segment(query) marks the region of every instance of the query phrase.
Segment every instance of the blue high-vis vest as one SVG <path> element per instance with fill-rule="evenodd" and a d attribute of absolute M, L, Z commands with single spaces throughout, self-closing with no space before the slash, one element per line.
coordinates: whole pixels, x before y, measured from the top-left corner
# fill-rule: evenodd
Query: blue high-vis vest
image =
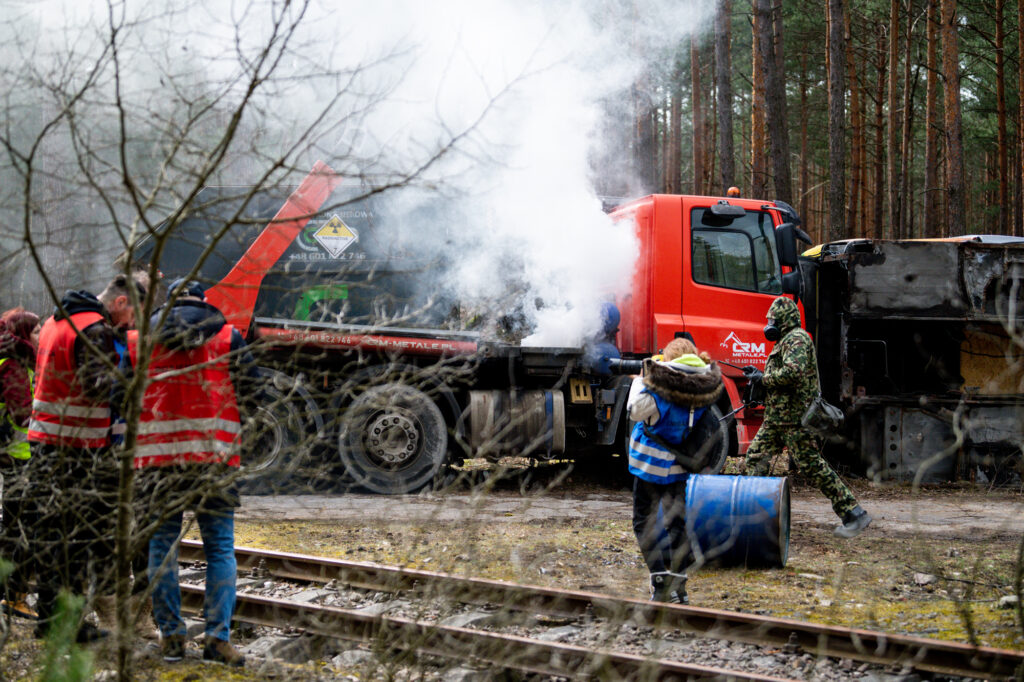
<path fill-rule="evenodd" d="M 654 484 L 665 484 L 685 480 L 689 474 L 677 463 L 673 453 L 649 437 L 646 432 L 644 422 L 639 422 L 634 425 L 629 442 L 628 467 L 631 474 Z M 644 389 L 655 400 L 660 417 L 653 426 L 647 426 L 646 429 L 665 441 L 681 448 L 694 423 L 699 420 L 706 408 L 690 409 L 671 403 L 654 392 Z"/>

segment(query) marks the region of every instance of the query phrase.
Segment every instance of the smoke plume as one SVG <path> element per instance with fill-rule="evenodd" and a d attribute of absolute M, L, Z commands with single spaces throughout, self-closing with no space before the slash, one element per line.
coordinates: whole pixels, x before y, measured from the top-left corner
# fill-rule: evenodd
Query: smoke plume
<path fill-rule="evenodd" d="M 413 184 L 450 200 L 457 219 L 444 226 L 421 226 L 423 251 L 446 251 L 452 264 L 442 285 L 460 300 L 487 307 L 515 307 L 533 331 L 524 343 L 546 346 L 575 346 L 597 329 L 601 302 L 627 291 L 637 250 L 630 227 L 612 225 L 595 192 L 594 158 L 612 158 L 629 168 L 628 134 L 614 140 L 600 139 L 606 102 L 629 97 L 630 87 L 657 58 L 671 59 L 684 35 L 706 29 L 711 6 L 675 0 L 627 1 L 466 0 L 284 3 L 270 0 L 218 0 L 133 3 L 50 0 L 11 4 L 6 33 L 19 38 L 6 46 L 8 59 L 34 60 L 34 71 L 45 74 L 53 64 L 73 65 L 71 79 L 85 80 L 92 64 L 102 63 L 91 96 L 78 115 L 98 117 L 93 137 L 125 135 L 135 143 L 139 184 L 163 182 L 172 188 L 177 164 L 151 163 L 169 146 L 166 140 L 207 98 L 222 107 L 251 98 L 244 136 L 239 137 L 213 181 L 236 186 L 254 182 L 267 167 L 261 160 L 285 156 L 297 175 L 322 158 L 344 175 L 372 186 L 402 180 L 415 168 Z M 213 120 L 186 132 L 198 160 L 225 121 Z M 171 190 L 152 203 L 151 212 L 169 211 L 178 196 Z M 249 88 L 265 57 L 274 61 L 272 76 Z M 125 128 L 113 127 L 116 83 Z M 163 175 L 145 176 L 146 160 Z M 110 23 L 118 25 L 117 41 L 110 42 Z M 123 233 L 110 241 L 119 244 L 133 235 Z M 626 130 L 633 120 L 617 121 Z"/>

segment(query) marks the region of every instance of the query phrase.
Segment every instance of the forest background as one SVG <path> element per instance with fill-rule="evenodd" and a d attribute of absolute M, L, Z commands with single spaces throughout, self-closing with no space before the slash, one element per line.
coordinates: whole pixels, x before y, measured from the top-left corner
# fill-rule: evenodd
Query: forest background
<path fill-rule="evenodd" d="M 647 78 L 637 83 L 633 93 L 637 109 L 632 143 L 636 175 L 650 191 L 719 195 L 734 184 L 747 196 L 783 199 L 797 207 L 815 240 L 862 237 L 873 238 L 943 237 L 981 233 L 1022 235 L 1022 163 L 1024 144 L 1024 2 L 941 0 L 830 0 L 826 3 L 803 0 L 719 0 L 712 32 L 695 33 L 672 53 L 654 57 Z"/>
<path fill-rule="evenodd" d="M 601 103 L 600 142 L 587 151 L 588 192 L 627 199 L 652 192 L 722 195 L 736 185 L 744 196 L 785 200 L 798 209 L 813 239 L 941 237 L 983 233 L 1024 235 L 1024 4 L 993 0 L 723 0 L 689 3 L 601 0 L 550 20 L 540 15 L 523 35 L 551 32 L 536 44 L 564 43 L 567 51 L 616 51 L 601 87 L 582 82 Z M 372 121 L 369 112 L 394 95 L 391 73 L 410 51 L 401 46 L 333 68 L 316 62 L 353 39 L 339 32 L 383 20 L 395 23 L 394 13 L 352 24 L 347 10 L 336 17 L 340 30 L 286 46 L 251 83 L 263 101 L 237 100 L 239 88 L 260 49 L 241 43 L 241 79 L 225 74 L 224 58 L 193 46 L 203 36 L 156 28 L 203 15 L 196 3 L 173 3 L 142 18 L 119 18 L 132 4 L 110 2 L 111 34 L 103 37 L 106 10 L 100 11 L 98 49 L 68 30 L 76 18 L 67 16 L 58 29 L 31 15 L 32 3 L 7 0 L 8 21 L 0 22 L 4 56 L 0 188 L 0 293 L 6 302 L 46 311 L 63 288 L 102 288 L 118 253 L 169 216 L 202 184 L 294 184 L 308 171 L 327 137 L 341 140 L 320 156 L 345 158 L 338 170 L 380 189 L 414 182 L 432 187 L 467 170 L 435 163 L 446 155 L 516 164 L 481 126 L 499 120 L 517 85 L 543 81 L 544 67 L 524 70 L 487 91 L 495 102 L 464 106 L 482 118 L 437 125 L 436 141 L 408 134 L 413 146 L 394 143 L 362 152 L 359 137 Z M 502 208 L 563 201 L 560 196 L 537 197 L 567 176 L 565 136 L 556 132 L 538 146 L 559 147 L 530 157 L 534 182 L 509 189 Z M 492 23 L 519 19 L 501 6 L 452 3 L 413 19 L 442 23 L 473 12 Z M 296 126 L 281 109 L 301 84 L 332 95 L 291 104 L 312 120 Z M 281 11 L 308 25 L 326 24 L 309 3 L 284 2 Z M 562 114 L 567 105 L 548 90 L 520 110 Z M 564 200 L 562 225 L 580 220 L 578 206 Z M 253 1 L 242 16 L 254 22 L 265 3 Z M 502 57 L 516 48 L 512 40 L 489 48 Z M 584 23 L 591 28 L 569 37 L 565 29 Z M 538 252 L 551 240 L 549 230 L 539 236 Z M 397 161 L 384 157 L 389 148 L 403 150 Z M 229 14 L 214 17 L 230 27 Z M 58 49 L 40 49 L 48 38 Z"/>

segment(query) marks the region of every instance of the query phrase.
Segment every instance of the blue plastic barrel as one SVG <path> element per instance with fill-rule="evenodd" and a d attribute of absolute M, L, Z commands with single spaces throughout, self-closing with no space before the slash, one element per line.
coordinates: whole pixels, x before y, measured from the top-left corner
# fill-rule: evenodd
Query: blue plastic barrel
<path fill-rule="evenodd" d="M 790 530 L 790 499 L 788 478 L 772 477 L 718 475 L 690 475 L 687 481 L 686 496 L 686 521 L 691 553 L 690 569 L 711 563 L 724 566 L 783 567 L 787 561 Z"/>

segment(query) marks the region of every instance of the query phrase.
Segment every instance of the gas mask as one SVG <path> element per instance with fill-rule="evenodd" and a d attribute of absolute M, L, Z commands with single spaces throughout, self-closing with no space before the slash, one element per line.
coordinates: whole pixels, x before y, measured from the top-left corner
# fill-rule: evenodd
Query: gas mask
<path fill-rule="evenodd" d="M 781 339 L 781 331 L 775 324 L 774 318 L 767 318 L 767 324 L 764 328 L 763 333 L 766 339 L 771 342 L 775 342 Z"/>

